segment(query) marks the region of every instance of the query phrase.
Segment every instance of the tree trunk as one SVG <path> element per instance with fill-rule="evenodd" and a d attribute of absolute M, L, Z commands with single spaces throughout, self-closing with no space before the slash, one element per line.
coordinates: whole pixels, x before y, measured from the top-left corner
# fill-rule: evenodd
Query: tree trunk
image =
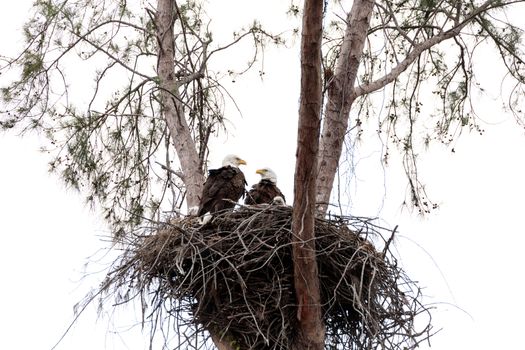
<path fill-rule="evenodd" d="M 371 0 L 355 0 L 347 19 L 347 26 L 333 78 L 328 88 L 328 96 L 320 144 L 316 200 L 319 212 L 325 213 L 328 207 L 332 188 L 342 150 L 344 139 L 348 126 L 348 119 L 352 104 L 357 97 L 380 89 L 393 81 L 403 72 L 418 58 L 420 54 L 441 42 L 459 35 L 462 29 L 471 22 L 474 17 L 485 11 L 493 2 L 488 0 L 472 10 L 462 19 L 458 18 L 451 28 L 418 44 L 414 45 L 404 59 L 386 75 L 374 81 L 355 87 L 356 78 L 375 2 Z"/>
<path fill-rule="evenodd" d="M 185 117 L 184 108 L 181 102 L 179 90 L 179 85 L 175 78 L 174 70 L 175 64 L 174 36 L 173 27 L 175 20 L 175 4 L 174 0 L 158 0 L 156 19 L 158 42 L 158 75 L 160 82 L 160 95 L 162 102 L 162 114 L 165 119 L 174 145 L 179 159 L 182 171 L 182 179 L 186 187 L 186 199 L 188 208 L 196 207 L 199 205 L 199 201 L 203 186 L 204 178 L 195 144 Z"/>
<path fill-rule="evenodd" d="M 184 110 L 178 89 L 179 85 L 175 78 L 174 70 L 175 64 L 174 35 L 173 28 L 176 13 L 175 0 L 158 0 L 157 15 L 158 55 L 158 74 L 160 81 L 160 94 L 162 102 L 162 112 L 165 119 L 182 168 L 182 175 L 186 188 L 187 208 L 198 207 L 204 181 L 203 175 L 194 141 L 185 117 Z M 218 350 L 233 350 L 229 343 L 221 340 L 219 336 L 212 334 L 210 335 Z"/>
<path fill-rule="evenodd" d="M 320 113 L 322 106 L 321 73 L 321 53 L 323 0 L 305 0 L 304 8 L 301 50 L 301 86 L 296 163 L 294 182 L 294 205 L 292 221 L 293 242 L 294 282 L 298 304 L 297 313 L 298 322 L 297 337 L 294 341 L 293 349 L 323 349 L 325 332 L 322 320 L 318 272 L 316 258 L 314 225 L 315 213 L 315 193 L 320 126 Z"/>
<path fill-rule="evenodd" d="M 354 86 L 366 38 L 375 1 L 367 0 L 355 0 L 347 19 L 347 26 L 333 78 L 328 88 L 328 96 L 320 144 L 316 200 L 319 212 L 326 213 L 334 180 L 342 150 L 344 139 L 348 126 L 348 118 L 351 107 L 355 99 Z"/>

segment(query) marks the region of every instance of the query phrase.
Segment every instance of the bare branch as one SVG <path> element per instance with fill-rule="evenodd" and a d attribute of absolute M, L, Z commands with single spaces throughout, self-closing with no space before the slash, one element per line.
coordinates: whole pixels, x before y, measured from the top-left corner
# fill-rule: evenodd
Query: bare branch
<path fill-rule="evenodd" d="M 162 169 L 167 171 L 175 175 L 181 179 L 183 182 L 185 179 L 185 178 L 182 172 L 176 171 L 165 165 L 157 161 L 154 162 L 159 165 L 160 165 Z"/>
<path fill-rule="evenodd" d="M 450 29 L 426 40 L 426 41 L 416 45 L 402 61 L 387 74 L 381 78 L 372 82 L 356 87 L 352 95 L 354 99 L 359 96 L 364 95 L 382 88 L 395 80 L 402 72 L 406 70 L 408 66 L 414 62 L 420 54 L 443 41 L 451 38 L 459 34 L 462 29 L 468 24 L 471 23 L 471 20 L 489 8 L 493 1 L 488 0 L 483 4 L 475 9 L 468 15 L 461 22 Z"/>
<path fill-rule="evenodd" d="M 83 41 L 87 43 L 106 55 L 106 56 L 126 69 L 134 74 L 146 79 L 152 80 L 155 77 L 148 76 L 138 71 L 127 65 L 118 58 L 110 53 L 110 52 L 87 38 L 88 35 L 93 32 L 96 28 L 82 35 L 78 34 L 74 31 L 70 31 L 70 33 L 78 37 L 78 41 L 70 47 L 73 48 L 78 42 Z M 100 25 L 96 27 L 100 27 Z"/>

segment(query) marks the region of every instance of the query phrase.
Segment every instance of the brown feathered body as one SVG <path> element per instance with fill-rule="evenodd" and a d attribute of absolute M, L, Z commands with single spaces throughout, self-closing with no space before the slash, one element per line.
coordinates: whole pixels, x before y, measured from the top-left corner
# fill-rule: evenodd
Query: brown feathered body
<path fill-rule="evenodd" d="M 249 205 L 258 204 L 271 204 L 274 198 L 278 196 L 282 197 L 285 201 L 285 197 L 278 187 L 271 181 L 267 179 L 262 179 L 260 182 L 252 186 L 247 195 L 245 199 L 245 204 Z"/>
<path fill-rule="evenodd" d="M 235 203 L 245 194 L 245 188 L 246 182 L 245 177 L 241 170 L 237 167 L 227 165 L 217 169 L 213 169 L 209 170 L 208 177 L 205 183 L 199 206 L 198 215 L 201 216 L 209 212 L 212 214 L 225 209 L 230 209 L 235 207 Z"/>

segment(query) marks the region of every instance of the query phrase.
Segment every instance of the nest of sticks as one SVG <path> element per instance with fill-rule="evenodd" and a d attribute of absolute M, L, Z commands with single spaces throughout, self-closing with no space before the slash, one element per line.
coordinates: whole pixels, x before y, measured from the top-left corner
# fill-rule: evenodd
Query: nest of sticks
<path fill-rule="evenodd" d="M 202 226 L 196 218 L 177 219 L 158 227 L 149 235 L 139 236 L 123 244 L 123 253 L 109 273 L 100 290 L 107 296 L 120 295 L 119 305 L 137 297 L 142 301 L 144 317 L 154 319 L 155 326 L 167 322 L 177 331 L 185 333 L 173 347 L 198 348 L 206 343 L 209 332 L 227 342 L 235 349 L 289 349 L 296 334 L 296 300 L 293 279 L 291 208 L 284 206 L 247 206 L 217 214 L 210 223 Z M 376 226 L 371 219 L 348 217 L 335 217 L 328 219 L 316 219 L 316 246 L 327 349 L 412 349 L 429 337 L 431 328 L 429 309 L 422 304 L 420 290 L 399 267 L 389 248 L 394 232 Z M 378 251 L 372 243 L 383 246 Z"/>

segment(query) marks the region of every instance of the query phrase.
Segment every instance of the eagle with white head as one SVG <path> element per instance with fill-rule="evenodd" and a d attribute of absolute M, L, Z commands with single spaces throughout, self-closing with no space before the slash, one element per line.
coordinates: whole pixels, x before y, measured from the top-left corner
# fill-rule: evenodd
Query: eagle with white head
<path fill-rule="evenodd" d="M 245 185 L 247 184 L 243 173 L 239 168 L 240 165 L 245 165 L 246 161 L 235 155 L 227 155 L 222 162 L 222 167 L 217 169 L 210 169 L 208 173 L 208 177 L 204 185 L 203 192 L 201 196 L 198 212 L 198 217 L 208 213 L 213 214 L 222 210 L 234 208 L 236 203 L 245 193 Z"/>
<path fill-rule="evenodd" d="M 285 197 L 281 191 L 277 186 L 277 176 L 273 170 L 269 168 L 263 168 L 256 171 L 257 174 L 261 175 L 261 180 L 256 184 L 254 184 L 247 194 L 244 204 L 248 205 L 259 204 L 285 204 Z"/>

